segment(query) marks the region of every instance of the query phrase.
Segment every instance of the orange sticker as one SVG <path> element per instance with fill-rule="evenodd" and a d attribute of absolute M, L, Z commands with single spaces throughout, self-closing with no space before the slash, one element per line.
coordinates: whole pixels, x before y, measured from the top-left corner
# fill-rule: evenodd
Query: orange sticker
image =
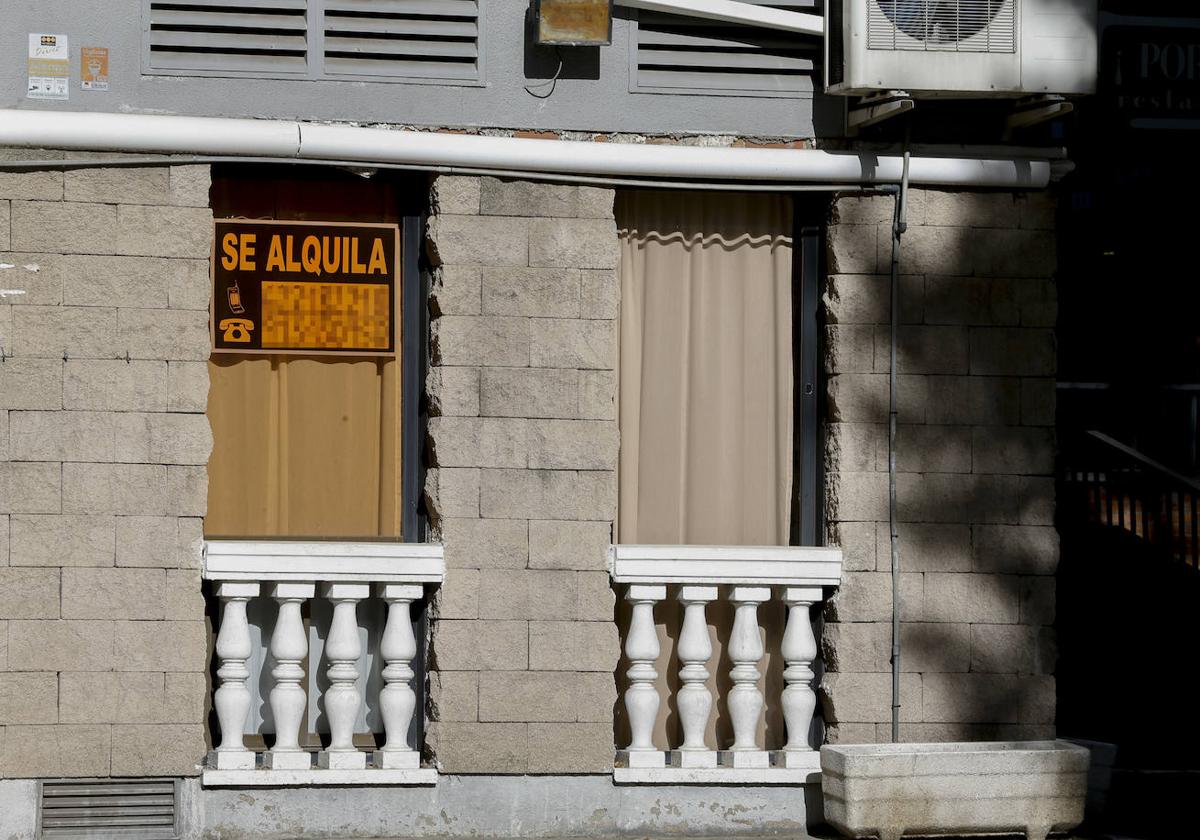
<path fill-rule="evenodd" d="M 88 90 L 107 91 L 109 87 L 108 77 L 109 71 L 109 53 L 108 48 L 94 47 L 82 47 L 81 54 L 80 72 L 81 76 L 81 89 Z"/>

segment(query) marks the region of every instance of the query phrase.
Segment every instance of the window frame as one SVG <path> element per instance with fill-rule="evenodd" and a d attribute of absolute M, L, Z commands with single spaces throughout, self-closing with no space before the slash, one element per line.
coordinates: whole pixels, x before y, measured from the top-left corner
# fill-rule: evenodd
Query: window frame
<path fill-rule="evenodd" d="M 793 369 L 794 383 L 793 500 L 789 544 L 800 546 L 822 546 L 826 544 L 824 514 L 824 468 L 823 447 L 825 414 L 821 397 L 824 391 L 820 365 L 822 332 L 819 317 L 821 290 L 825 280 L 823 259 L 824 219 L 828 206 L 828 195 L 799 193 L 793 199 Z"/>
<path fill-rule="evenodd" d="M 394 214 L 389 221 L 399 227 L 400 245 L 400 262 L 396 284 L 401 308 L 395 352 L 397 356 L 400 404 L 397 433 L 399 437 L 400 543 L 427 543 L 429 533 L 427 513 L 424 508 L 424 486 L 426 470 L 424 445 L 428 423 L 428 412 L 425 385 L 428 357 L 430 267 L 425 253 L 423 232 L 427 221 L 427 207 L 432 181 L 428 174 L 381 168 L 375 177 L 394 178 L 399 187 L 393 204 Z M 269 164 L 225 163 L 212 165 L 213 184 L 242 179 L 249 183 L 302 182 L 307 175 L 327 175 L 341 168 L 326 164 Z M 214 535 L 213 539 L 280 539 L 248 534 Z M 217 219 L 227 217 L 215 215 L 220 201 L 212 194 L 209 205 Z M 345 537 L 343 541 L 353 542 L 372 537 Z"/>

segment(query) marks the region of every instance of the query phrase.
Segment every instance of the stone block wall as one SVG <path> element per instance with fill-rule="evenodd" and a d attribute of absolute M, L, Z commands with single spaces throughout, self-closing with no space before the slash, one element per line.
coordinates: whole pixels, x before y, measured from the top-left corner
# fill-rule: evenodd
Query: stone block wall
<path fill-rule="evenodd" d="M 902 619 L 901 739 L 927 741 L 1050 736 L 1054 733 L 1055 699 L 1053 626 L 1058 539 L 1054 524 L 1055 235 L 1053 202 L 1048 194 L 1008 194 L 913 190 L 900 264 L 898 483 Z M 828 276 L 823 300 L 827 411 L 826 466 L 828 541 L 845 549 L 845 581 L 827 608 L 822 644 L 827 666 L 821 693 L 831 742 L 882 742 L 890 739 L 891 576 L 888 519 L 888 446 L 889 280 L 893 197 L 844 195 L 834 202 L 828 234 Z"/>
<path fill-rule="evenodd" d="M 204 753 L 208 658 L 200 568 L 210 434 L 205 412 L 208 387 L 208 263 L 211 235 L 208 166 L 161 166 L 0 172 L 0 463 L 0 777 L 192 775 Z M 63 158 L 62 152 L 0 149 L 0 160 Z"/>
<path fill-rule="evenodd" d="M 448 576 L 432 608 L 429 745 L 443 770 L 452 773 L 547 773 L 608 771 L 613 763 L 614 674 L 620 653 L 606 559 L 616 507 L 617 430 L 615 388 L 618 247 L 611 190 L 469 177 L 438 177 L 428 245 L 435 267 L 431 291 L 432 341 L 427 387 L 430 411 L 427 503 L 435 538 L 444 541 Z"/>

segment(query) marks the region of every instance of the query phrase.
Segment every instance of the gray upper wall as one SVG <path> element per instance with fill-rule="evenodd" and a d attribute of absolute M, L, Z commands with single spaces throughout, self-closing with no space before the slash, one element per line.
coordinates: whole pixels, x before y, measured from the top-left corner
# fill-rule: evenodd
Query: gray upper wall
<path fill-rule="evenodd" d="M 841 101 L 809 92 L 788 98 L 745 94 L 731 96 L 630 92 L 633 11 L 617 9 L 611 47 L 563 49 L 565 68 L 552 95 L 542 100 L 524 90 L 527 84 L 543 94 L 558 62 L 553 50 L 531 46 L 526 31 L 524 0 L 482 0 L 483 85 L 230 77 L 150 75 L 143 72 L 148 0 L 0 0 L 0 17 L 6 22 L 0 37 L 0 107 L 9 108 L 372 122 L 420 126 L 481 127 L 659 134 L 734 134 L 752 137 L 814 137 L 814 104 L 819 114 L 815 135 L 835 134 L 841 125 Z M 27 36 L 30 32 L 68 35 L 71 57 L 70 99 L 65 103 L 26 99 Z M 110 52 L 110 91 L 101 92 L 79 89 L 80 47 L 107 47 Z"/>

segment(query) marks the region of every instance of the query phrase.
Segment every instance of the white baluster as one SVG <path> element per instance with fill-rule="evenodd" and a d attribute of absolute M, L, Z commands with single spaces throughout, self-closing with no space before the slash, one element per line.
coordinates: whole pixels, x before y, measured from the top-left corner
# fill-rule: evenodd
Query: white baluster
<path fill-rule="evenodd" d="M 764 699 L 757 685 L 760 675 L 758 664 L 764 653 L 757 615 L 758 605 L 770 598 L 770 587 L 734 586 L 729 600 L 735 605 L 735 617 L 728 647 L 729 658 L 734 663 L 730 673 L 733 684 L 727 699 L 734 732 L 734 742 L 731 748 L 718 754 L 720 764 L 737 768 L 760 768 L 769 766 L 769 754 L 757 746 L 757 726 L 764 707 Z"/>
<path fill-rule="evenodd" d="M 221 731 L 221 743 L 209 756 L 209 767 L 221 770 L 252 770 L 255 766 L 255 753 L 245 748 L 243 734 L 252 701 L 247 682 L 251 674 L 246 663 L 252 652 L 252 644 L 246 617 L 246 606 L 249 599 L 259 594 L 260 586 L 258 582 L 223 582 L 216 585 L 215 593 L 222 602 L 221 624 L 216 641 L 216 654 L 221 663 L 216 673 L 221 682 L 214 695 L 214 702 Z"/>
<path fill-rule="evenodd" d="M 420 767 L 420 753 L 409 746 L 407 739 L 416 704 L 416 696 L 410 684 L 414 674 L 411 664 L 418 650 L 412 627 L 410 604 L 422 596 L 423 588 L 421 584 L 382 584 L 377 587 L 377 595 L 388 604 L 386 624 L 379 651 L 385 663 L 381 676 L 386 684 L 380 694 L 380 706 L 386 737 L 385 745 L 376 754 L 376 765 L 382 768 L 415 769 Z"/>
<path fill-rule="evenodd" d="M 357 686 L 358 674 L 357 661 L 361 653 L 356 612 L 357 603 L 369 596 L 370 584 L 344 583 L 325 583 L 321 592 L 334 606 L 331 628 L 324 650 L 329 663 L 327 673 L 330 684 L 324 694 L 325 713 L 329 722 L 331 738 L 329 747 L 318 754 L 318 766 L 325 769 L 365 769 L 366 754 L 353 745 L 354 728 L 362 698 Z"/>
<path fill-rule="evenodd" d="M 654 604 L 666 598 L 666 585 L 630 584 L 625 598 L 634 606 L 625 645 L 625 653 L 630 662 L 627 674 L 630 684 L 625 694 L 625 703 L 629 718 L 631 733 L 631 744 L 618 755 L 618 761 L 628 767 L 651 768 L 665 766 L 665 754 L 653 746 L 652 733 L 659 706 L 659 700 L 655 662 L 660 652 L 660 648 L 653 616 Z"/>
<path fill-rule="evenodd" d="M 682 685 L 676 698 L 683 731 L 683 742 L 679 749 L 670 752 L 671 765 L 675 767 L 695 768 L 716 767 L 718 754 L 705 744 L 705 734 L 712 707 L 712 697 L 706 683 L 710 675 L 706 666 L 713 653 L 705 612 L 706 604 L 717 598 L 717 586 L 680 586 L 677 599 L 684 607 L 683 622 L 676 650 L 681 663 L 679 674 Z"/>
<path fill-rule="evenodd" d="M 301 685 L 305 673 L 300 664 L 308 652 L 307 636 L 301 616 L 301 604 L 315 596 L 315 583 L 275 583 L 270 594 L 280 604 L 270 643 L 270 652 L 274 665 L 271 672 L 275 682 L 268 697 L 275 725 L 276 741 L 264 758 L 264 767 L 271 769 L 310 769 L 311 755 L 299 747 L 299 732 L 306 704 L 306 694 Z"/>
<path fill-rule="evenodd" d="M 781 652 L 786 664 L 783 674 L 786 685 L 782 693 L 781 700 L 788 741 L 776 757 L 776 766 L 820 770 L 819 753 L 809 744 L 809 733 L 816 705 L 816 697 L 812 687 L 815 676 L 812 665 L 817 655 L 817 646 L 810 619 L 810 606 L 822 599 L 822 589 L 818 587 L 786 587 L 783 592 L 783 599 L 788 609 L 787 623 L 781 646 Z"/>

